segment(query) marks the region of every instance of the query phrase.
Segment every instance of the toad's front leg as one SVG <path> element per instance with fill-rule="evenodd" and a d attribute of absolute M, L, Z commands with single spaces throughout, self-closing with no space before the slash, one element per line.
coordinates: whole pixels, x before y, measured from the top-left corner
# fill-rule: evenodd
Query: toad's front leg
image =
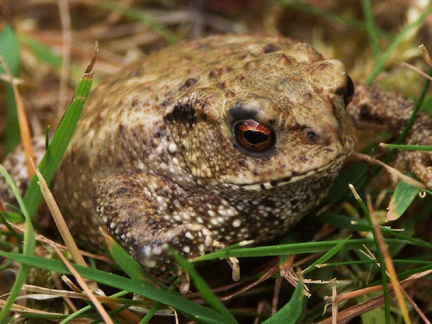
<path fill-rule="evenodd" d="M 94 198 L 99 215 L 108 228 L 110 232 L 123 247 L 128 250 L 137 261 L 152 272 L 158 274 L 168 271 L 175 265 L 175 261 L 166 248 L 175 249 L 188 259 L 192 259 L 203 254 L 207 251 L 217 250 L 225 246 L 222 242 L 218 241 L 208 226 L 211 222 L 208 212 L 204 214 L 205 208 L 217 208 L 217 198 L 199 197 L 167 179 L 147 173 L 130 172 L 121 174 L 105 175 L 97 180 Z M 239 267 L 237 259 L 231 257 L 228 261 L 233 270 L 233 280 L 239 280 Z M 182 292 L 186 292 L 188 287 L 187 276 L 183 276 Z M 195 206 L 199 201 L 201 206 Z"/>

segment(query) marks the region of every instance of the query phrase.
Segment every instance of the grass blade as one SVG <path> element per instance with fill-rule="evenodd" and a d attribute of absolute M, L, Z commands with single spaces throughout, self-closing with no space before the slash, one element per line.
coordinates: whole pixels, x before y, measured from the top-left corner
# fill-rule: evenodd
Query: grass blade
<path fill-rule="evenodd" d="M 10 26 L 6 26 L 0 33 L 0 55 L 9 68 L 13 76 L 17 77 L 19 73 L 20 59 L 20 54 L 18 42 L 14 32 Z M 9 152 L 17 146 L 20 142 L 20 136 L 18 122 L 18 118 L 16 108 L 15 95 L 11 84 L 6 84 L 6 92 L 7 100 L 6 113 L 7 123 L 6 121 L 5 138 L 6 152 Z M 4 68 L 0 67 L 0 75 L 6 74 Z"/>
<path fill-rule="evenodd" d="M 407 34 L 412 28 L 416 27 L 422 23 L 428 16 L 432 14 L 432 8 L 428 9 L 424 13 L 420 15 L 418 19 L 404 28 L 395 38 L 391 45 L 387 49 L 378 59 L 375 68 L 367 80 L 367 83 L 370 84 L 375 80 L 379 73 L 383 70 L 386 63 L 391 55 L 402 42 Z"/>
<path fill-rule="evenodd" d="M 371 47 L 373 55 L 376 57 L 378 56 L 379 52 L 378 34 L 374 20 L 370 0 L 362 0 L 363 14 L 364 12 L 365 19 L 365 23 L 370 42 Z"/>
<path fill-rule="evenodd" d="M 168 292 L 152 286 L 141 280 L 137 280 L 126 278 L 122 276 L 100 270 L 74 265 L 74 268 L 80 272 L 81 276 L 90 280 L 116 288 L 132 292 L 147 298 L 164 304 L 169 305 L 190 318 L 201 323 L 226 323 L 226 318 L 215 311 L 205 307 L 187 299 L 176 292 Z M 0 250 L 0 256 L 19 262 L 23 264 L 66 274 L 71 274 L 61 261 L 50 259 L 43 259 L 33 256 L 28 256 L 17 253 L 11 253 Z"/>
<path fill-rule="evenodd" d="M 309 267 L 302 271 L 302 275 L 304 275 L 310 272 L 315 269 L 317 264 L 318 265 L 324 263 L 329 259 L 340 251 L 346 244 L 350 239 L 350 237 L 348 237 L 332 248 L 322 256 L 311 264 Z"/>
<path fill-rule="evenodd" d="M 92 85 L 93 75 L 92 70 L 97 49 L 96 49 L 91 61 L 78 85 L 73 99 L 69 107 L 61 121 L 50 145 L 47 149 L 47 151 L 38 167 L 40 171 L 47 183 L 50 183 L 61 160 L 65 152 L 79 119 Z M 24 197 L 24 202 L 31 217 L 35 215 L 42 199 L 42 194 L 37 183 L 37 177 L 33 176 Z"/>
<path fill-rule="evenodd" d="M 397 220 L 407 209 L 411 204 L 420 191 L 420 189 L 409 184 L 403 181 L 400 181 L 397 186 L 389 204 L 388 211 L 387 220 L 392 221 Z"/>
<path fill-rule="evenodd" d="M 303 283 L 299 282 L 289 302 L 280 309 L 275 315 L 263 322 L 263 324 L 269 324 L 290 323 L 296 323 L 300 317 L 303 311 L 303 303 L 304 299 L 303 290 Z"/>
<path fill-rule="evenodd" d="M 11 177 L 7 172 L 1 164 L 0 167 L 0 173 L 5 177 L 6 181 L 11 188 L 17 200 L 20 207 L 25 218 L 24 236 L 23 247 L 23 256 L 33 256 L 35 248 L 35 236 L 32 223 L 31 218 L 27 210 L 22 198 L 19 193 L 19 191 Z M 3 322 L 9 311 L 19 294 L 28 274 L 30 270 L 30 266 L 28 265 L 22 264 L 9 295 L 8 299 L 2 310 L 0 312 L 0 322 Z"/>
<path fill-rule="evenodd" d="M 182 256 L 175 250 L 171 250 L 176 260 L 183 269 L 188 272 L 191 278 L 194 282 L 197 288 L 201 293 L 208 303 L 225 318 L 224 323 L 238 323 L 229 311 L 219 300 L 216 295 L 214 295 L 211 289 L 190 263 Z"/>

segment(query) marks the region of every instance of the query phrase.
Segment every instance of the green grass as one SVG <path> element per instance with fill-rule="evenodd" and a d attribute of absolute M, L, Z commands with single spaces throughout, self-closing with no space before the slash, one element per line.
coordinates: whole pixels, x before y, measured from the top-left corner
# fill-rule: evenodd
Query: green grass
<path fill-rule="evenodd" d="M 257 301 L 268 300 L 269 292 L 273 291 L 273 280 L 268 280 L 260 285 L 261 289 L 251 289 L 226 303 L 219 299 L 225 294 L 214 291 L 204 273 L 199 273 L 194 266 L 177 255 L 178 261 L 189 273 L 199 296 L 199 302 L 195 302 L 192 297 L 180 295 L 176 287 L 178 281 L 172 276 L 161 282 L 145 272 L 141 266 L 126 253 L 113 241 L 108 242 L 110 253 L 119 266 L 112 266 L 110 271 L 74 266 L 81 276 L 97 283 L 111 293 L 102 303 L 120 305 L 120 309 L 107 309 L 113 318 L 122 310 L 131 307 L 143 307 L 148 310 L 139 323 L 157 321 L 158 314 L 174 309 L 183 316 L 199 323 L 233 323 L 243 320 L 252 322 L 256 315 L 266 323 L 297 322 L 316 322 L 322 320 L 324 295 L 331 295 L 331 287 L 336 286 L 338 293 L 356 291 L 376 285 L 383 285 L 384 300 L 381 306 L 361 315 L 365 323 L 374 316 L 386 323 L 401 322 L 402 318 L 396 307 L 390 307 L 391 300 L 386 265 L 372 226 L 369 210 L 364 203 L 368 198 L 362 188 L 371 181 L 370 167 L 362 163 L 354 163 L 342 172 L 325 203 L 329 209 L 323 212 L 313 211 L 307 220 L 333 226 L 336 230 L 324 240 L 312 241 L 310 233 L 302 233 L 302 227 L 296 227 L 280 240 L 289 243 L 270 246 L 248 247 L 234 246 L 197 258 L 196 262 L 201 263 L 230 257 L 245 258 L 278 257 L 282 268 L 287 261 L 286 257 L 294 254 L 297 260 L 312 254 L 313 258 L 304 262 L 296 268 L 300 282 L 295 289 L 288 282 L 284 282 L 277 314 L 267 317 L 254 311 Z M 12 260 L 21 264 L 15 283 L 6 301 L 1 303 L 0 322 L 12 322 L 9 311 L 17 308 L 16 299 L 32 266 L 70 276 L 70 272 L 61 261 L 34 255 L 35 246 L 42 246 L 35 238 L 35 233 L 30 220 L 36 212 L 42 196 L 34 178 L 23 198 L 16 193 L 20 207 L 20 213 L 2 213 L 3 222 L 18 222 L 20 214 L 26 220 L 23 233 L 11 228 L 0 233 L 9 240 L 0 243 L 0 256 L 8 260 L 7 266 Z M 419 190 L 401 183 L 392 194 L 396 214 L 400 216 L 396 227 L 406 229 L 401 231 L 384 226 L 380 227 L 396 270 L 399 281 L 432 269 L 432 244 L 417 236 L 417 227 L 430 217 L 431 196 L 421 201 L 414 216 L 404 219 L 402 214 L 410 207 Z M 365 31 L 371 43 L 372 53 L 378 58 L 368 81 L 375 79 L 383 70 L 391 55 L 402 42 L 410 30 L 421 24 L 432 11 L 427 11 L 401 30 L 398 35 L 391 35 L 378 29 L 374 23 L 370 3 L 362 1 L 366 22 L 333 12 L 327 12 L 302 4 L 292 4 L 293 8 Z M 63 119 L 50 145 L 49 152 L 39 167 L 48 181 L 52 178 L 73 131 L 91 86 L 91 80 L 87 77 L 78 83 L 75 99 Z M 83 296 L 79 310 L 69 315 L 64 315 L 54 311 L 49 315 L 29 311 L 19 312 L 23 318 L 44 319 L 61 319 L 64 324 L 79 318 L 99 320 L 99 315 L 93 305 Z M 177 40 L 175 34 L 133 8 L 113 7 L 112 2 L 103 2 L 103 7 L 132 19 L 148 22 L 172 43 Z M 62 60 L 51 51 L 45 51 L 44 46 L 19 34 L 23 45 L 38 55 L 41 61 L 50 62 L 57 70 Z M 302 283 L 304 277 L 329 281 L 322 290 L 321 285 L 307 284 L 313 294 L 310 299 L 305 298 Z M 376 295 L 370 292 L 339 307 L 351 307 Z M 355 200 L 347 185 L 349 179 L 360 192 L 361 200 Z M 247 300 L 251 297 L 248 312 L 237 306 L 236 299 Z M 11 29 L 6 29 L 0 36 L 16 38 Z M 244 285 L 258 279 L 259 274 L 245 279 Z M 426 93 L 427 83 L 418 102 L 420 108 Z M 15 138 L 14 130 L 7 130 L 7 138 Z M 371 250 L 375 257 L 366 257 L 363 251 Z M 141 296 L 144 300 L 132 300 L 132 293 Z M 4 171 L 0 170 L 12 187 L 12 182 Z M 377 199 L 380 193 L 372 193 L 372 199 Z M 340 282 L 331 282 L 331 278 L 338 278 Z M 277 270 L 272 277 L 281 277 Z M 431 150 L 431 146 L 417 149 Z M 415 312 L 410 312 L 411 317 L 416 317 Z M 413 149 L 404 147 L 393 148 Z"/>
<path fill-rule="evenodd" d="M 6 26 L 0 33 L 0 53 L 2 58 L 3 64 L 7 64 L 8 67 L 13 76 L 16 77 L 19 75 L 20 60 L 19 45 L 15 33 L 10 26 Z M 7 83 L 6 88 L 7 95 L 6 112 L 6 119 L 7 117 L 6 128 L 5 143 L 6 151 L 9 152 L 19 144 L 20 138 L 18 123 L 18 119 L 16 109 L 16 105 L 13 90 L 11 85 Z M 0 75 L 5 75 L 5 71 L 4 67 L 0 67 Z"/>

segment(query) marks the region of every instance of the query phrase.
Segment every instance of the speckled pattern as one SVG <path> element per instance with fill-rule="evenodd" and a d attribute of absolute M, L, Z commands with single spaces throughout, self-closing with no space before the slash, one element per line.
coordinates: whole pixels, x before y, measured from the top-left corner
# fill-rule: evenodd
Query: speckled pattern
<path fill-rule="evenodd" d="M 339 60 L 326 60 L 310 46 L 286 38 L 255 36 L 214 36 L 208 38 L 184 42 L 151 55 L 119 72 L 93 92 L 64 159 L 54 179 L 55 196 L 75 235 L 96 251 L 102 244 L 99 226 L 105 224 L 114 238 L 144 266 L 156 273 L 166 272 L 174 263 L 163 248 L 168 245 L 191 258 L 242 240 L 264 241 L 283 233 L 324 197 L 347 156 L 352 152 L 356 139 L 356 132 L 350 114 L 354 115 L 356 124 L 382 128 L 398 133 L 409 117 L 413 104 L 400 96 L 360 84 L 352 103 L 345 109 L 353 89 L 343 65 Z M 409 169 L 431 188 L 432 177 L 428 169 L 431 164 L 431 154 L 407 152 L 398 156 L 398 164 L 404 169 Z M 422 114 L 407 140 L 411 143 L 432 144 L 431 120 Z"/>
<path fill-rule="evenodd" d="M 98 88 L 93 94 L 55 179 L 55 194 L 62 210 L 68 217 L 72 230 L 94 246 L 101 245 L 98 225 L 106 224 L 112 234 L 140 263 L 156 272 L 164 272 L 173 263 L 162 248 L 164 244 L 177 249 L 190 258 L 222 246 L 249 239 L 260 241 L 269 239 L 283 232 L 323 198 L 346 157 L 352 150 L 356 137 L 353 124 L 345 109 L 347 77 L 343 64 L 336 60 L 325 60 L 311 46 L 276 37 L 224 36 L 191 41 L 165 49 L 123 70 Z M 275 141 L 265 151 L 251 151 L 241 145 L 233 133 L 235 124 L 245 120 L 257 121 L 275 132 Z"/>

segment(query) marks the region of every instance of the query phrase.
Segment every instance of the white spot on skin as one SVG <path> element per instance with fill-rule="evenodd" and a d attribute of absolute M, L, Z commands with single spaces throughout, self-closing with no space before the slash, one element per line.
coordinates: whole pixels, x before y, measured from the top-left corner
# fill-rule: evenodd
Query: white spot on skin
<path fill-rule="evenodd" d="M 143 252 L 144 256 L 148 257 L 149 256 L 151 255 L 151 247 L 146 245 L 146 246 L 143 247 Z"/>
<path fill-rule="evenodd" d="M 191 240 L 193 240 L 195 238 L 192 234 L 192 233 L 188 231 L 185 233 L 185 237 Z"/>
<path fill-rule="evenodd" d="M 155 153 L 159 156 L 161 156 L 163 153 L 163 146 L 161 145 L 159 146 L 155 149 Z"/>
<path fill-rule="evenodd" d="M 156 267 L 156 263 L 157 264 L 155 260 L 143 260 L 142 264 L 146 267 L 148 268 L 152 268 Z"/>
<path fill-rule="evenodd" d="M 242 222 L 238 219 L 237 219 L 233 221 L 232 224 L 233 227 L 240 227 L 241 223 Z"/>
<path fill-rule="evenodd" d="M 189 246 L 183 246 L 182 251 L 183 249 L 183 252 L 187 254 L 190 253 L 190 249 L 191 250 Z"/>
<path fill-rule="evenodd" d="M 138 161 L 136 167 L 136 168 L 140 170 L 144 170 L 146 166 L 145 165 L 142 161 Z"/>
<path fill-rule="evenodd" d="M 182 217 L 182 221 L 189 221 L 190 219 L 190 215 L 188 213 L 184 213 L 180 216 Z"/>
<path fill-rule="evenodd" d="M 152 251 L 154 255 L 160 255 L 162 252 L 162 247 L 160 246 L 157 246 L 153 247 Z"/>
<path fill-rule="evenodd" d="M 200 244 L 198 247 L 198 249 L 200 253 L 200 254 L 204 254 L 205 252 L 205 248 L 203 244 Z"/>
<path fill-rule="evenodd" d="M 156 199 L 159 205 L 163 205 L 165 202 L 165 201 L 164 197 L 158 196 L 157 195 Z"/>
<path fill-rule="evenodd" d="M 220 216 L 227 217 L 227 214 L 225 209 L 223 209 L 219 208 L 218 211 L 218 213 Z"/>
<path fill-rule="evenodd" d="M 206 237 L 204 243 L 205 248 L 210 249 L 213 245 L 214 240 L 213 236 L 209 235 L 207 236 Z"/>
<path fill-rule="evenodd" d="M 171 142 L 168 146 L 168 151 L 172 154 L 176 152 L 177 151 L 177 147 L 176 144 Z"/>

